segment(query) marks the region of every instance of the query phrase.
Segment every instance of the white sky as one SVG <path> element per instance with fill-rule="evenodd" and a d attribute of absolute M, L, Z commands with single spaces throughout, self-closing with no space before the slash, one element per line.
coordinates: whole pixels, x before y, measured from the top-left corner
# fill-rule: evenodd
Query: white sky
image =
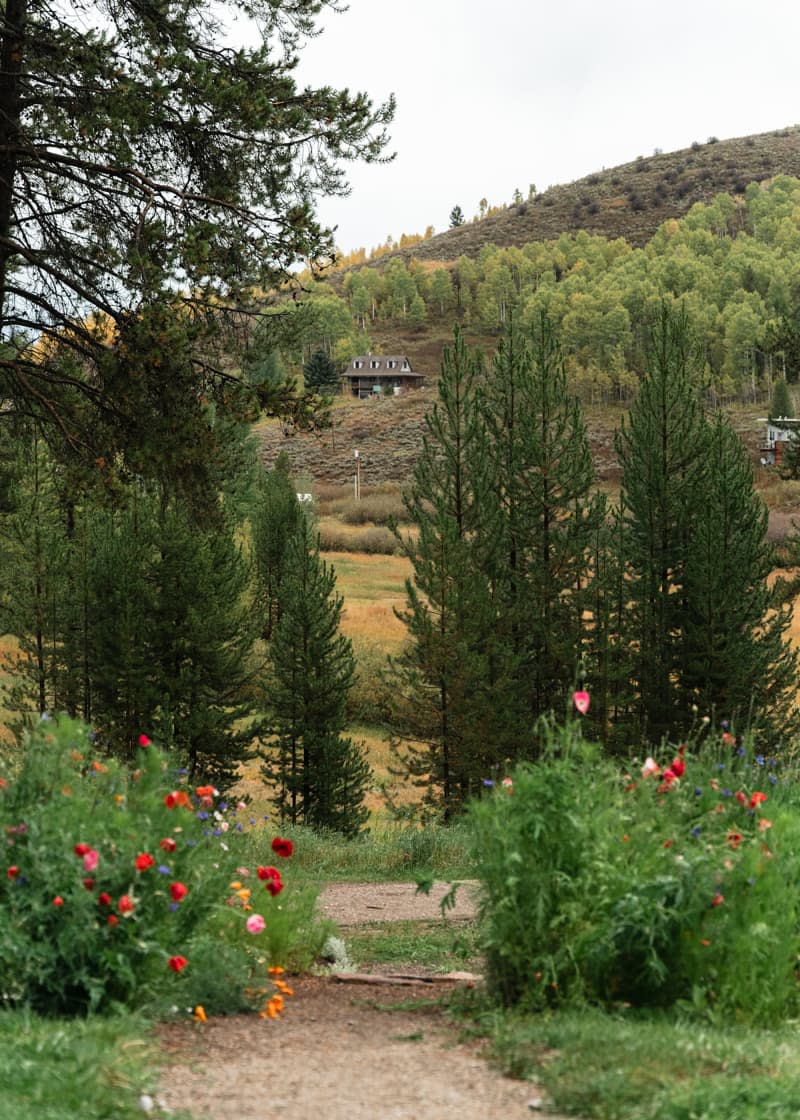
<path fill-rule="evenodd" d="M 377 104 L 394 91 L 398 104 L 391 145 L 398 157 L 389 165 L 350 167 L 351 196 L 322 202 L 319 211 L 325 223 L 338 226 L 337 243 L 342 251 L 372 247 L 403 233 L 423 233 L 429 223 L 438 233 L 448 228 L 450 209 L 458 203 L 469 220 L 484 196 L 492 206 L 510 201 L 516 187 L 526 196 L 531 182 L 540 190 L 662 149 L 666 153 L 716 135 L 720 140 L 800 123 L 800 4 L 792 0 L 434 0 L 349 0 L 349 11 L 324 13 L 322 35 L 304 46 L 298 77 L 300 84 L 328 84 L 366 92 Z"/>

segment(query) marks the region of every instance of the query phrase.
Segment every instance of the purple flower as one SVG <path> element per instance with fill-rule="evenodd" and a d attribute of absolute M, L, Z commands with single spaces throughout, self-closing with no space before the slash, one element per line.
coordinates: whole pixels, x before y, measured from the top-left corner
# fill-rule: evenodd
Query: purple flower
<path fill-rule="evenodd" d="M 483 783 L 482 781 L 483 786 L 488 787 L 492 787 L 495 785 L 494 784 L 493 780 L 489 779 L 483 779 Z"/>
<path fill-rule="evenodd" d="M 209 815 L 207 811 L 202 810 L 197 812 L 197 816 L 199 820 L 204 821 L 208 819 Z"/>
<path fill-rule="evenodd" d="M 697 786 L 696 788 L 695 786 L 694 793 L 697 798 L 698 797 L 702 796 L 703 791 L 701 787 Z"/>
<path fill-rule="evenodd" d="M 729 789 L 723 789 L 721 792 L 721 796 L 724 797 L 729 797 L 733 796 L 732 791 Z"/>
<path fill-rule="evenodd" d="M 701 830 L 701 826 L 695 826 L 691 831 L 691 835 L 696 838 L 700 836 Z"/>
<path fill-rule="evenodd" d="M 755 759 L 756 764 L 760 767 L 763 767 L 765 764 L 765 759 L 763 755 L 757 755 Z"/>
<path fill-rule="evenodd" d="M 163 875 L 172 875 L 171 869 L 167 866 L 162 864 L 158 866 L 158 872 Z"/>

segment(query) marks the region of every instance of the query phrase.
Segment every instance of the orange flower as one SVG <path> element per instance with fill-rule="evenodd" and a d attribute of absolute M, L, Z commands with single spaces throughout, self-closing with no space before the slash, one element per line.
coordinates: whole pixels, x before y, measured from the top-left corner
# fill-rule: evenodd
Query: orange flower
<path fill-rule="evenodd" d="M 207 1023 L 207 1016 L 204 1009 L 203 1005 L 197 1005 L 194 1009 L 194 1020 L 203 1023 Z"/>
<path fill-rule="evenodd" d="M 92 760 L 92 767 L 96 773 L 107 773 L 109 768 L 97 760 Z"/>
<path fill-rule="evenodd" d="M 758 823 L 758 827 L 760 831 L 764 831 L 772 827 L 772 821 L 766 818 L 761 818 Z"/>
<path fill-rule="evenodd" d="M 737 832 L 729 832 L 726 839 L 728 843 L 734 850 L 738 848 L 742 840 L 742 835 Z"/>
<path fill-rule="evenodd" d="M 280 976 L 284 974 L 285 970 L 282 966 L 272 966 L 267 969 L 269 975 L 274 976 Z"/>
<path fill-rule="evenodd" d="M 211 785 L 197 787 L 195 791 L 196 795 L 201 798 L 216 796 L 218 791 Z"/>
<path fill-rule="evenodd" d="M 755 791 L 750 798 L 749 807 L 753 809 L 767 800 L 767 795 L 760 791 Z"/>

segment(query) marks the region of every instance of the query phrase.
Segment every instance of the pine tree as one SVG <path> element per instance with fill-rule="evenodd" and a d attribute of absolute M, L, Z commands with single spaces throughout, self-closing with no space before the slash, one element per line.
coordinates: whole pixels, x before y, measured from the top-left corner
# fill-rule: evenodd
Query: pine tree
<path fill-rule="evenodd" d="M 281 614 L 270 643 L 271 671 L 268 728 L 274 738 L 263 749 L 265 779 L 276 786 L 274 802 L 282 820 L 354 835 L 362 828 L 368 814 L 364 803 L 370 772 L 362 751 L 343 734 L 347 696 L 355 677 L 355 661 L 350 640 L 339 632 L 343 600 L 335 591 L 335 572 L 321 557 L 313 526 L 303 517 L 288 547 L 286 572 L 281 583 Z"/>
<path fill-rule="evenodd" d="M 797 656 L 788 639 L 792 608 L 780 604 L 768 581 L 776 562 L 767 537 L 767 509 L 753 488 L 753 468 L 740 439 L 724 416 L 718 415 L 706 425 L 703 451 L 706 464 L 705 484 L 694 499 L 681 595 L 681 630 L 679 668 L 680 702 L 678 716 L 685 726 L 691 721 L 692 705 L 706 715 L 712 711 L 743 723 L 752 718 L 772 742 L 786 730 L 798 685 Z"/>
<path fill-rule="evenodd" d="M 516 665 L 513 694 L 503 702 L 518 709 L 519 747 L 525 754 L 532 748 L 531 731 L 538 715 L 565 711 L 587 636 L 584 616 L 594 540 L 604 516 L 603 500 L 593 494 L 595 472 L 579 402 L 569 395 L 559 342 L 549 318 L 542 313 L 525 336 L 513 321 L 500 343 L 481 398 L 485 427 L 484 461 L 490 477 L 495 530 L 488 562 L 500 630 Z"/>
<path fill-rule="evenodd" d="M 409 644 L 393 665 L 398 706 L 395 714 L 396 748 L 406 771 L 425 789 L 426 803 L 449 818 L 502 761 L 504 746 L 493 719 L 497 712 L 488 697 L 503 675 L 495 644 L 495 620 L 487 578 L 478 560 L 486 541 L 484 491 L 477 386 L 483 374 L 483 359 L 471 353 L 457 329 L 452 347 L 444 348 L 437 401 L 426 417 L 423 444 L 404 503 L 417 534 L 398 536 L 413 568 L 413 579 L 406 581 L 406 608 L 397 614 L 408 626 Z"/>
<path fill-rule="evenodd" d="M 633 739 L 644 737 L 655 742 L 674 728 L 677 713 L 674 681 L 680 670 L 680 633 L 684 574 L 693 511 L 706 474 L 703 450 L 703 422 L 698 395 L 699 362 L 685 309 L 664 303 L 659 308 L 650 329 L 647 370 L 628 418 L 616 435 L 615 444 L 622 471 L 620 500 L 623 525 L 622 536 L 629 596 L 627 645 L 633 652 L 631 692 L 636 701 L 629 730 Z"/>
<path fill-rule="evenodd" d="M 340 387 L 339 373 L 335 364 L 328 354 L 323 350 L 315 350 L 303 367 L 305 385 L 306 389 L 322 395 L 330 395 L 339 391 Z"/>
<path fill-rule="evenodd" d="M 790 392 L 785 378 L 778 378 L 775 383 L 769 413 L 769 417 L 771 421 L 775 421 L 781 418 L 790 418 L 794 415 Z"/>
<path fill-rule="evenodd" d="M 462 208 L 458 205 L 455 205 L 451 211 L 449 217 L 450 228 L 456 228 L 464 224 L 465 219 Z"/>
<path fill-rule="evenodd" d="M 255 484 L 250 513 L 250 526 L 256 585 L 256 599 L 253 609 L 262 623 L 261 636 L 269 642 L 280 615 L 280 586 L 287 567 L 287 550 L 302 516 L 294 486 L 290 474 L 290 462 L 285 452 L 280 452 L 271 471 L 260 473 Z"/>
<path fill-rule="evenodd" d="M 262 398 L 228 371 L 231 348 L 242 340 L 241 312 L 254 310 L 253 293 L 278 289 L 297 259 L 321 258 L 333 252 L 333 232 L 322 227 L 313 212 L 317 198 L 345 191 L 344 162 L 381 159 L 394 102 L 375 108 L 364 94 L 295 83 L 298 55 L 330 0 L 228 0 L 223 4 L 194 0 L 142 4 L 139 0 L 87 0 L 72 4 L 50 4 L 35 0 L 6 0 L 0 24 L 0 328 L 8 346 L 0 364 L 0 397 L 39 421 L 89 463 L 119 446 L 145 413 L 159 420 L 154 401 L 162 388 L 160 368 L 171 342 L 150 319 L 153 308 L 168 306 L 174 329 L 184 331 L 192 349 L 191 380 L 179 387 L 197 407 L 197 436 L 203 435 L 202 399 L 226 408 Z M 143 346 L 123 348 L 146 358 L 135 377 L 107 381 L 109 334 L 142 333 L 135 324 L 147 326 Z M 225 29 L 241 15 L 261 41 L 243 48 L 229 41 Z M 155 432 L 138 447 L 143 459 L 164 450 Z M 75 357 L 76 377 L 65 383 L 60 360 L 65 349 Z M 191 452 L 192 432 L 185 432 L 184 448 Z M 309 137 L 313 137 L 314 159 L 308 158 Z"/>

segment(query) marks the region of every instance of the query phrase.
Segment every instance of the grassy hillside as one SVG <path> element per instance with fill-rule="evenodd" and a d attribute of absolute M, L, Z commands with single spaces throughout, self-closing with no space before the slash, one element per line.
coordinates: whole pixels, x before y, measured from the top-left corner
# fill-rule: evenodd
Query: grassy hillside
<path fill-rule="evenodd" d="M 596 171 L 572 183 L 553 187 L 518 206 L 512 205 L 499 214 L 462 225 L 396 253 L 406 259 L 453 261 L 461 255 L 476 257 L 485 244 L 493 243 L 501 247 L 520 246 L 532 241 L 555 239 L 562 233 L 583 230 L 610 238 L 623 237 L 635 246 L 643 246 L 665 220 L 682 217 L 697 201 L 710 202 L 718 193 L 743 194 L 749 182 L 762 182 L 779 174 L 800 177 L 800 125 L 767 133 L 726 140 L 710 139 L 675 152 L 643 156 L 630 163 Z"/>

